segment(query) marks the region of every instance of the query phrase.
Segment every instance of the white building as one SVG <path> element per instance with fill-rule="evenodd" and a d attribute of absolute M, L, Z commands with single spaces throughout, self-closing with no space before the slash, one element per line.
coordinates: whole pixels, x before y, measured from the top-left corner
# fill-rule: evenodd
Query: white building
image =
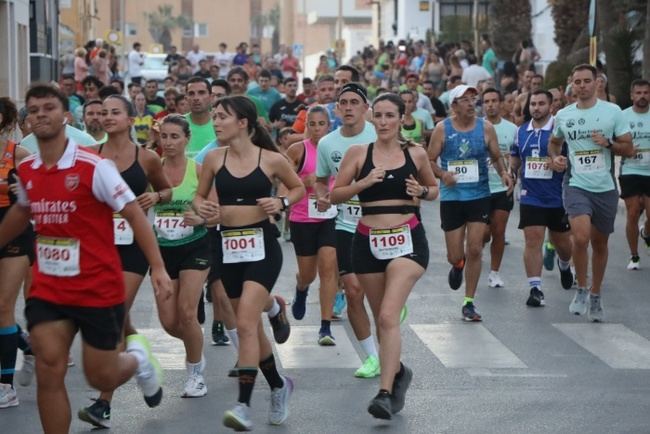
<path fill-rule="evenodd" d="M 29 0 L 0 0 L 0 60 L 0 96 L 7 96 L 21 103 L 25 90 L 28 86 L 30 81 L 30 63 L 29 30 L 30 19 L 29 10 Z"/>

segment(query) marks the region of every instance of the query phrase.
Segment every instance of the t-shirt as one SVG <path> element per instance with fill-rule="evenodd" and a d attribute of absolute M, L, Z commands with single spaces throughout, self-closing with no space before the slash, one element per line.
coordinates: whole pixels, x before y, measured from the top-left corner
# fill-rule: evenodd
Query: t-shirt
<path fill-rule="evenodd" d="M 265 90 L 258 86 L 247 91 L 247 95 L 258 98 L 264 105 L 266 112 L 269 112 L 272 106 L 277 102 L 282 99 L 281 95 L 275 88 L 271 87 Z"/>
<path fill-rule="evenodd" d="M 303 103 L 297 99 L 293 102 L 289 102 L 285 99 L 281 99 L 272 106 L 270 110 L 269 117 L 272 122 L 279 120 L 283 120 L 287 127 L 291 127 L 296 119 L 298 112 L 299 107 L 303 106 Z"/>
<path fill-rule="evenodd" d="M 189 124 L 191 134 L 190 139 L 186 147 L 185 155 L 190 159 L 192 159 L 209 143 L 216 140 L 216 136 L 211 118 L 203 125 L 195 124 L 192 120 L 191 113 L 187 113 L 185 117 Z"/>
<path fill-rule="evenodd" d="M 233 61 L 234 54 L 226 52 L 225 53 L 219 52 L 214 56 L 215 63 L 219 66 L 219 78 L 226 78 L 232 64 L 232 59 Z"/>
<path fill-rule="evenodd" d="M 369 122 L 365 121 L 364 128 L 361 133 L 355 136 L 346 137 L 341 134 L 341 128 L 336 129 L 325 136 L 319 141 L 317 149 L 318 153 L 316 172 L 316 177 L 320 178 L 333 177 L 337 175 L 341 162 L 346 151 L 353 145 L 369 144 L 376 141 L 377 137 L 374 126 Z M 344 220 L 343 212 L 340 209 L 336 222 L 336 229 L 346 231 L 352 233 L 356 232 L 356 224 L 352 224 Z M 350 200 L 359 200 L 356 196 Z"/>
<path fill-rule="evenodd" d="M 428 111 L 424 109 L 419 108 L 412 112 L 412 116 L 422 122 L 426 130 L 433 130 L 435 125 L 433 119 L 431 115 Z"/>
<path fill-rule="evenodd" d="M 30 209 L 37 236 L 34 269 L 34 278 L 30 292 L 30 298 L 38 298 L 55 304 L 90 307 L 106 307 L 124 303 L 125 293 L 121 262 L 114 243 L 113 213 L 121 211 L 127 204 L 135 200 L 135 196 L 121 177 L 113 162 L 75 144 L 73 140 L 69 140 L 63 155 L 54 167 L 46 169 L 38 153 L 26 157 L 18 166 L 18 204 Z"/>
<path fill-rule="evenodd" d="M 147 99 L 146 102 L 146 106 L 149 111 L 154 115 L 160 112 L 165 109 L 166 105 L 164 98 L 160 97 L 161 96 L 157 96 L 152 100 Z"/>
<path fill-rule="evenodd" d="M 147 111 L 141 116 L 134 116 L 133 127 L 135 131 L 135 137 L 137 142 L 141 144 L 146 144 L 150 137 L 150 131 L 153 125 L 154 120 L 152 114 Z"/>
<path fill-rule="evenodd" d="M 576 102 L 557 112 L 553 136 L 564 139 L 568 145 L 568 155 L 570 166 L 569 185 L 596 193 L 610 191 L 616 188 L 613 172 L 613 155 L 611 151 L 594 143 L 591 138 L 592 132 L 597 132 L 608 138 L 619 137 L 630 132 L 629 124 L 625 120 L 622 111 L 617 105 L 598 99 L 595 105 L 587 109 L 578 108 Z"/>
<path fill-rule="evenodd" d="M 194 157 L 194 161 L 197 163 L 202 165 L 208 153 L 213 150 L 218 148 L 219 147 L 218 143 L 218 139 L 215 139 L 215 140 L 209 143 Z"/>
<path fill-rule="evenodd" d="M 187 53 L 186 57 L 193 69 L 193 73 L 197 72 L 199 68 L 199 62 L 202 60 L 206 59 L 206 53 L 200 50 L 197 52 L 193 50 L 191 50 Z"/>
<path fill-rule="evenodd" d="M 128 70 L 130 77 L 142 77 L 141 69 L 144 62 L 144 54 L 141 53 L 133 49 L 128 56 Z"/>
<path fill-rule="evenodd" d="M 268 110 L 267 110 L 265 105 L 258 97 L 251 95 L 247 94 L 246 96 L 253 102 L 256 107 L 256 109 L 258 116 L 264 118 L 267 122 L 270 120 Z"/>
<path fill-rule="evenodd" d="M 621 175 L 633 175 L 650 176 L 650 111 L 643 113 L 638 113 L 633 110 L 633 106 L 623 111 L 624 120 L 629 124 L 632 133 L 633 143 L 636 153 L 635 157 L 631 158 L 622 158 L 621 163 Z"/>
<path fill-rule="evenodd" d="M 515 142 L 517 131 L 517 126 L 514 124 L 502 118 L 499 123 L 493 125 L 495 129 L 501 154 L 503 156 L 505 156 L 507 165 L 507 156 Z M 501 178 L 496 169 L 492 164 L 492 160 L 488 156 L 488 171 L 489 185 L 491 194 L 507 191 L 507 187 L 503 185 Z"/>
<path fill-rule="evenodd" d="M 476 87 L 480 81 L 486 80 L 492 77 L 488 70 L 481 66 L 474 64 L 464 69 L 462 76 L 462 82 L 472 87 Z"/>
<path fill-rule="evenodd" d="M 92 146 L 98 143 L 91 135 L 72 126 L 66 124 L 65 131 L 65 136 L 73 141 L 77 144 L 83 146 Z M 31 154 L 38 152 L 38 146 L 37 139 L 32 132 L 30 134 L 23 138 L 20 145 L 29 150 Z"/>
<path fill-rule="evenodd" d="M 494 69 L 493 68 L 493 63 L 495 63 L 497 59 L 494 51 L 492 48 L 488 48 L 484 54 L 483 53 L 482 65 L 489 73 L 490 75 L 494 77 L 495 73 Z"/>

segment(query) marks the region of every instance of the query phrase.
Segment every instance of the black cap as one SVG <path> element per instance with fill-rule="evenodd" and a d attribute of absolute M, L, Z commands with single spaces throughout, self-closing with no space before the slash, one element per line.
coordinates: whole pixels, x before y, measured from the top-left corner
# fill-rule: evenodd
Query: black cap
<path fill-rule="evenodd" d="M 366 88 L 358 83 L 351 82 L 346 84 L 340 89 L 337 97 L 337 101 L 343 93 L 347 92 L 351 92 L 355 93 L 361 97 L 366 104 L 368 101 Z"/>

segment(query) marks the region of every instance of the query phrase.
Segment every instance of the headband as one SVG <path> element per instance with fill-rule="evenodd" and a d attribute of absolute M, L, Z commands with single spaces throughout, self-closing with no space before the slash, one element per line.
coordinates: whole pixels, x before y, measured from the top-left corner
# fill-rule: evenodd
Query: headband
<path fill-rule="evenodd" d="M 344 92 L 352 92 L 356 94 L 361 97 L 365 104 L 368 102 L 367 93 L 366 89 L 362 86 L 356 83 L 346 83 L 340 90 L 338 94 L 338 100 Z"/>

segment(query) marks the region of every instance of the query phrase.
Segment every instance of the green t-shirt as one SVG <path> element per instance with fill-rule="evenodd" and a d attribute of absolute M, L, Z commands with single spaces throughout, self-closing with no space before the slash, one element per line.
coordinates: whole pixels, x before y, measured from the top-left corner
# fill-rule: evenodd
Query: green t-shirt
<path fill-rule="evenodd" d="M 263 118 L 268 122 L 270 122 L 269 114 L 267 109 L 263 102 L 258 98 L 254 96 L 250 95 L 245 95 L 255 104 L 258 116 Z"/>
<path fill-rule="evenodd" d="M 346 137 L 341 134 L 341 127 L 340 127 L 326 135 L 319 141 L 317 149 L 318 154 L 316 172 L 316 177 L 320 178 L 331 177 L 335 177 L 338 172 L 340 164 L 346 151 L 353 145 L 357 145 L 368 144 L 376 141 L 377 137 L 374 126 L 369 122 L 365 121 L 365 126 L 361 133 L 355 136 Z M 336 222 L 336 229 L 346 231 L 352 233 L 356 232 L 356 224 L 350 222 L 350 218 L 346 219 L 345 204 L 339 205 L 339 211 Z M 359 202 L 356 196 L 350 200 Z"/>
<path fill-rule="evenodd" d="M 193 122 L 191 117 L 191 113 L 187 113 L 185 116 L 190 126 L 191 137 L 186 147 L 185 155 L 190 159 L 192 159 L 209 143 L 216 140 L 216 136 L 213 124 L 211 119 L 204 124 L 200 125 Z"/>
<path fill-rule="evenodd" d="M 495 72 L 492 64 L 496 64 L 496 60 L 497 60 L 494 50 L 490 47 L 483 55 L 482 65 L 493 77 L 495 76 Z"/>
<path fill-rule="evenodd" d="M 622 158 L 621 163 L 621 175 L 633 175 L 650 176 L 650 111 L 643 113 L 637 113 L 630 107 L 623 111 L 624 120 L 628 123 L 630 128 L 636 153 L 635 157 L 631 158 Z"/>
<path fill-rule="evenodd" d="M 493 124 L 497 137 L 501 155 L 506 156 L 506 162 L 511 148 L 515 142 L 517 131 L 517 126 L 514 124 L 502 118 L 498 124 Z M 496 169 L 492 164 L 491 158 L 488 157 L 488 168 L 489 185 L 491 194 L 507 191 L 507 187 L 504 186 L 500 177 Z"/>
<path fill-rule="evenodd" d="M 595 193 L 606 192 L 616 189 L 613 172 L 613 155 L 609 149 L 599 146 L 592 141 L 591 136 L 594 131 L 608 138 L 620 137 L 630 132 L 629 124 L 625 122 L 622 110 L 617 105 L 599 99 L 593 107 L 586 109 L 579 109 L 575 103 L 564 108 L 557 113 L 553 132 L 553 136 L 564 139 L 568 146 L 568 155 L 570 166 L 570 174 L 569 185 L 575 187 Z"/>

